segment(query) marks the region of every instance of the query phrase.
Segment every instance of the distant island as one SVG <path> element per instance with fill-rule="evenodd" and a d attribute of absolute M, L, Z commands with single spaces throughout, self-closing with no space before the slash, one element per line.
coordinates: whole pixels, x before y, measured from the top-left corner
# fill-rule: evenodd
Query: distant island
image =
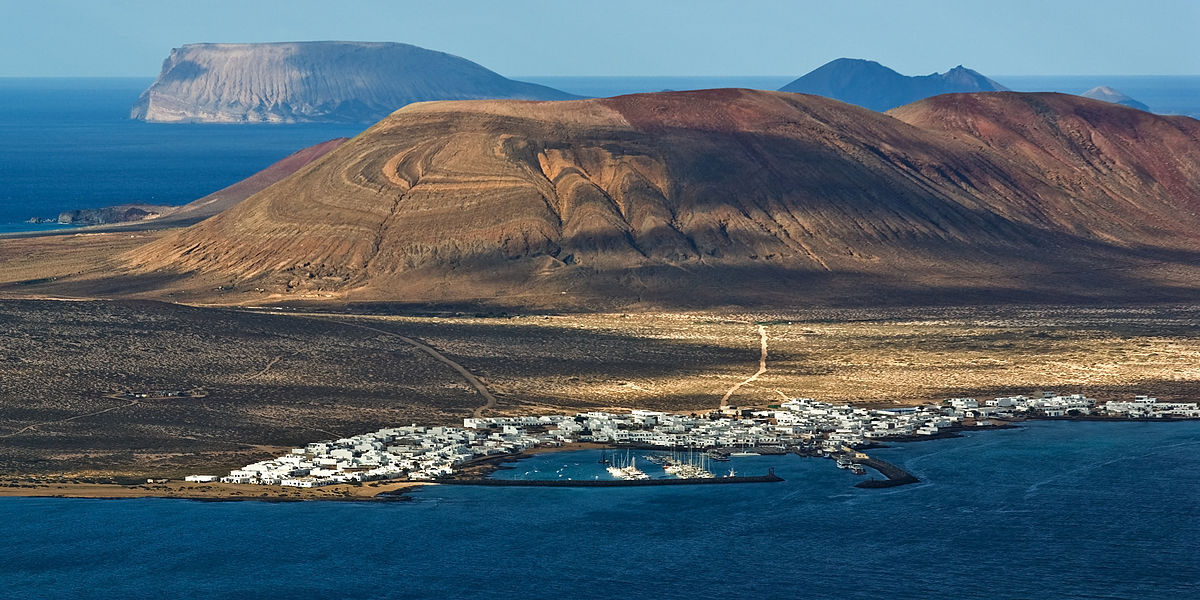
<path fill-rule="evenodd" d="M 267 123 L 330 122 L 373 122 L 410 103 L 435 100 L 497 99 L 560 100 L 576 97 L 545 86 L 511 80 L 466 59 L 406 44 L 328 41 L 308 42 L 225 44 L 190 44 L 171 50 L 156 81 L 141 95 L 131 111 L 131 118 L 152 122 Z"/>
<path fill-rule="evenodd" d="M 1099 86 L 1080 94 L 1084 97 L 1122 105 L 1149 112 L 1150 110 L 1149 106 L 1119 91 L 1107 86 Z"/>
<path fill-rule="evenodd" d="M 878 111 L 884 111 L 937 95 L 948 93 L 1007 91 L 1005 87 L 977 72 L 960 65 L 946 72 L 920 76 L 906 76 L 874 61 L 846 58 L 838 58 L 781 87 L 780 91 L 824 96 Z"/>

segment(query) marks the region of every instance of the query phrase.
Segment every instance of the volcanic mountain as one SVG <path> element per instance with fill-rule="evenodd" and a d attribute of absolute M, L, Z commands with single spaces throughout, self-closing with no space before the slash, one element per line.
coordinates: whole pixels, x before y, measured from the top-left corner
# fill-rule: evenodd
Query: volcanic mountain
<path fill-rule="evenodd" d="M 774 92 L 727 89 L 561 102 L 435 102 L 407 106 L 298 172 L 217 216 L 126 254 L 127 277 L 170 282 L 170 290 L 228 302 L 321 298 L 345 300 L 589 307 L 639 304 L 683 306 L 766 305 L 787 306 L 812 302 L 939 302 L 1196 297 L 1200 237 L 1200 120 L 1151 114 L 1072 95 L 1004 93 L 945 95 L 882 114 L 820 97 Z"/>
<path fill-rule="evenodd" d="M 923 76 L 906 76 L 876 62 L 859 59 L 841 58 L 832 61 L 787 84 L 780 91 L 820 95 L 879 111 L 883 111 L 939 94 L 996 91 L 1006 91 L 1005 87 L 975 71 L 958 66 L 944 73 L 935 73 Z"/>
<path fill-rule="evenodd" d="M 292 42 L 243 44 L 190 44 L 172 50 L 155 82 L 141 96 L 131 112 L 131 118 L 157 122 L 274 122 L 374 122 L 406 104 L 420 101 L 499 98 L 554 100 L 576 97 L 548 87 L 511 80 L 463 58 L 401 43 L 333 42 Z"/>

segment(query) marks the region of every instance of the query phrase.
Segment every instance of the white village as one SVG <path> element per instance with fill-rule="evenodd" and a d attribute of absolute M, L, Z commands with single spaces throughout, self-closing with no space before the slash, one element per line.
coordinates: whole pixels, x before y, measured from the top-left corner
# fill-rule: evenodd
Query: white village
<path fill-rule="evenodd" d="M 765 410 L 745 409 L 729 406 L 702 416 L 638 410 L 625 414 L 599 412 L 546 416 L 505 416 L 464 419 L 463 427 L 414 425 L 388 428 L 336 440 L 310 443 L 283 456 L 247 465 L 224 476 L 192 475 L 186 481 L 290 486 L 306 488 L 379 480 L 432 481 L 452 477 L 461 466 L 482 459 L 519 454 L 533 448 L 580 443 L 670 451 L 675 459 L 658 458 L 667 474 L 686 479 L 713 478 L 708 462 L 728 460 L 728 456 L 792 453 L 838 459 L 838 466 L 862 473 L 862 467 L 850 458 L 867 458 L 856 450 L 878 442 L 929 438 L 969 427 L 987 428 L 1007 420 L 1031 418 L 1082 418 L 1163 419 L 1200 418 L 1197 403 L 1167 403 L 1145 396 L 1100 404 L 1084 395 L 1059 395 L 1048 391 L 1034 397 L 1023 396 L 999 397 L 982 403 L 972 398 L 951 398 L 940 405 L 871 409 L 796 398 Z M 614 479 L 645 480 L 648 476 L 627 459 L 625 465 L 616 460 L 607 470 Z"/>

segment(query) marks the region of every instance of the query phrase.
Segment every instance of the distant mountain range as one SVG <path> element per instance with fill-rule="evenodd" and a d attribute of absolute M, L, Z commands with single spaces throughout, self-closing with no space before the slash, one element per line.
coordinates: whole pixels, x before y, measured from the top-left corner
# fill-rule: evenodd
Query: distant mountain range
<path fill-rule="evenodd" d="M 946 72 L 920 76 L 906 76 L 876 62 L 862 59 L 839 58 L 820 67 L 782 87 L 779 91 L 820 95 L 878 111 L 884 111 L 936 95 L 948 93 L 1006 91 L 1005 87 L 973 70 L 958 66 Z"/>
<path fill-rule="evenodd" d="M 264 123 L 323 122 L 373 122 L 410 103 L 434 100 L 492 99 L 561 100 L 576 97 L 545 86 L 511 80 L 466 59 L 406 44 L 355 42 L 290 42 L 245 44 L 189 44 L 171 51 L 157 80 L 143 93 L 131 112 L 131 118 L 157 122 Z"/>

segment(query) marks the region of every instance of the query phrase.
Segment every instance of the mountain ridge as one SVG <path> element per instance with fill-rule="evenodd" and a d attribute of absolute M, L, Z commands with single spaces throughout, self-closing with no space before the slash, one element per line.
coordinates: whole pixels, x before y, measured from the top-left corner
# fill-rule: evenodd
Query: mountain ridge
<path fill-rule="evenodd" d="M 877 62 L 862 59 L 838 58 L 781 87 L 780 91 L 812 94 L 832 98 L 874 110 L 883 111 L 933 96 L 946 93 L 1000 91 L 1007 91 L 1005 87 L 971 69 L 959 65 L 945 72 L 919 76 L 905 76 Z"/>

